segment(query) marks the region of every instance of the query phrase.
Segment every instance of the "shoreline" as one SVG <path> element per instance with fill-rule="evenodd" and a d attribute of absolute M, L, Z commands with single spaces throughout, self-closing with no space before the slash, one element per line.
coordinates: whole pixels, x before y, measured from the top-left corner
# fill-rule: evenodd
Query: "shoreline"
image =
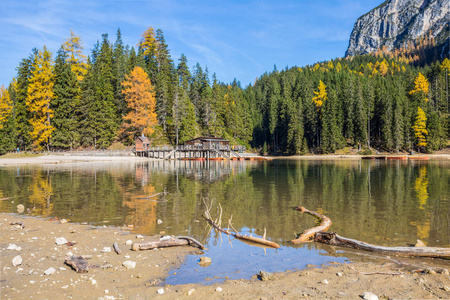
<path fill-rule="evenodd" d="M 253 299 L 257 298 L 272 299 L 297 299 L 301 298 L 332 299 L 358 299 L 365 293 L 369 292 L 381 298 L 407 298 L 434 299 L 450 297 L 450 278 L 448 271 L 438 267 L 422 271 L 412 270 L 410 262 L 399 265 L 388 259 L 382 264 L 368 260 L 354 263 L 331 263 L 325 266 L 309 266 L 305 269 L 268 274 L 267 280 L 259 280 L 255 274 L 252 279 L 228 280 L 218 283 L 208 284 L 208 277 L 202 283 L 186 284 L 172 286 L 164 283 L 164 278 L 181 264 L 187 255 L 208 256 L 208 250 L 201 251 L 194 247 L 184 246 L 142 251 L 132 251 L 126 241 L 140 242 L 153 238 L 134 234 L 127 227 L 92 226 L 24 216 L 0 212 L 0 225 L 2 256 L 1 291 L 2 299 L 49 298 L 58 299 L 62 298 L 129 299 L 178 299 L 182 298 L 203 299 Z M 87 255 L 91 257 L 87 262 L 93 267 L 83 274 L 77 273 L 64 263 L 65 258 L 72 253 L 76 255 Z M 58 236 L 77 243 L 71 246 L 54 244 Z M 105 247 L 111 247 L 114 242 L 118 242 L 123 253 L 117 254 L 113 251 L 104 251 Z M 136 267 L 127 269 L 122 263 L 126 260 L 136 262 Z M 13 266 L 12 261 L 19 254 L 24 261 L 19 265 Z M 422 260 L 416 258 L 413 265 L 420 267 Z M 22 221 L 25 227 L 9 224 Z M 46 271 L 52 267 L 55 272 L 46 276 Z M 10 249 L 12 243 L 21 249 Z"/>
<path fill-rule="evenodd" d="M 35 164 L 51 164 L 74 163 L 99 162 L 134 162 L 154 160 L 159 160 L 151 158 L 131 156 L 98 156 L 88 155 L 84 156 L 80 155 L 45 155 L 30 157 L 25 156 L 21 157 L 7 157 L 5 158 L 0 156 L 0 166 L 10 165 Z M 287 156 L 264 156 L 265 158 L 272 159 L 301 160 L 359 160 L 365 156 L 359 155 L 341 155 L 331 154 L 329 155 L 307 155 L 299 156 L 301 155 Z M 397 154 L 393 155 L 379 155 L 377 156 L 396 157 L 402 156 L 410 158 L 427 157 L 431 160 L 450 160 L 450 154 L 422 154 L 408 155 Z"/>

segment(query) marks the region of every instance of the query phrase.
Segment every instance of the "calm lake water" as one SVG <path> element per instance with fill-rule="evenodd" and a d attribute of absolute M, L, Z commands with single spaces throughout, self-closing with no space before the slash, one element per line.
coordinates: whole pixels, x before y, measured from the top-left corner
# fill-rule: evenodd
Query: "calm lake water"
<path fill-rule="evenodd" d="M 16 212 L 18 203 L 32 209 L 29 215 L 64 218 L 80 223 L 85 222 L 95 225 L 133 225 L 136 233 L 150 235 L 162 233 L 173 235 L 191 235 L 208 246 L 205 255 L 211 257 L 213 263 L 204 269 L 197 264 L 199 256 L 189 256 L 182 267 L 171 272 L 165 283 L 210 282 L 227 278 L 248 278 L 262 270 L 272 272 L 304 268 L 308 264 L 320 265 L 328 262 L 352 259 L 354 252 L 311 243 L 297 246 L 288 242 L 305 229 L 315 226 L 316 220 L 311 216 L 297 212 L 292 207 L 299 205 L 326 215 L 334 222 L 331 229 L 343 236 L 381 245 L 406 246 L 420 239 L 430 246 L 450 247 L 450 161 L 404 161 L 350 160 L 316 161 L 300 160 L 275 160 L 262 162 L 194 161 L 103 162 L 89 163 L 12 166 L 0 167 L 0 198 L 13 198 L 0 201 L 0 212 Z M 222 223 L 225 228 L 230 217 L 234 228 L 240 232 L 260 236 L 267 230 L 266 237 L 283 247 L 277 250 L 251 246 L 209 229 L 202 216 L 205 210 L 205 203 L 212 206 L 211 215 L 219 217 L 218 205 L 222 206 Z M 164 221 L 158 225 L 157 219 Z"/>

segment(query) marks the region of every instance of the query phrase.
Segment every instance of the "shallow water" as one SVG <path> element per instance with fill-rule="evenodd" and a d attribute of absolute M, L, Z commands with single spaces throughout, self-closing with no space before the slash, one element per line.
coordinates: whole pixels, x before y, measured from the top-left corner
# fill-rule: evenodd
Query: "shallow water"
<path fill-rule="evenodd" d="M 415 161 L 339 160 L 331 161 L 276 160 L 262 162 L 190 161 L 107 162 L 0 167 L 0 199 L 12 197 L 0 202 L 0 212 L 16 212 L 18 203 L 31 210 L 31 215 L 69 219 L 73 222 L 122 226 L 132 224 L 136 233 L 151 235 L 155 234 L 190 235 L 207 245 L 205 255 L 211 257 L 213 262 L 209 267 L 203 268 L 198 265 L 198 256 L 190 256 L 182 267 L 171 272 L 165 283 L 171 284 L 222 280 L 226 278 L 248 278 L 262 270 L 271 272 L 304 268 L 308 264 L 320 265 L 332 261 L 343 261 L 352 255 L 326 246 L 311 244 L 296 246 L 288 242 L 305 229 L 314 226 L 316 221 L 312 216 L 300 214 L 292 208 L 299 205 L 326 215 L 334 222 L 331 229 L 343 236 L 381 245 L 402 246 L 413 244 L 420 239 L 430 246 L 450 247 L 450 161 Z M 241 233 L 251 233 L 255 236 L 262 236 L 265 228 L 267 238 L 281 245 L 281 250 L 265 249 L 248 245 L 210 230 L 202 217 L 206 205 L 211 205 L 213 217 L 219 217 L 219 202 L 222 209 L 222 223 L 225 228 L 232 217 L 232 226 Z"/>

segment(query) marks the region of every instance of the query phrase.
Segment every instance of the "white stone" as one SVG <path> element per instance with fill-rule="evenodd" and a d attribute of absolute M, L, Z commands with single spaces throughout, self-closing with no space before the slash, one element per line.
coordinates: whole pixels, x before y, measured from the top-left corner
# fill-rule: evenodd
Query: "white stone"
<path fill-rule="evenodd" d="M 136 262 L 132 261 L 124 261 L 122 265 L 128 269 L 134 269 L 136 266 Z"/>
<path fill-rule="evenodd" d="M 71 257 L 75 255 L 73 253 L 69 251 L 69 252 L 66 253 L 66 256 Z"/>
<path fill-rule="evenodd" d="M 364 292 L 362 296 L 364 300 L 378 300 L 378 297 L 374 294 L 370 292 Z"/>
<path fill-rule="evenodd" d="M 342 277 L 344 275 L 340 272 L 336 273 L 337 276 Z"/>
<path fill-rule="evenodd" d="M 102 253 L 106 253 L 111 252 L 111 247 L 104 247 L 101 251 Z"/>
<path fill-rule="evenodd" d="M 57 237 L 55 243 L 58 245 L 63 245 L 68 243 L 68 241 L 63 237 L 59 237 L 58 239 Z"/>
<path fill-rule="evenodd" d="M 214 290 L 217 292 L 221 292 L 224 290 L 220 287 L 218 287 Z"/>
<path fill-rule="evenodd" d="M 127 245 L 129 245 L 133 244 L 132 240 L 128 240 L 124 243 Z"/>
<path fill-rule="evenodd" d="M 327 279 L 325 279 L 321 281 L 323 282 L 321 283 L 325 284 L 329 284 L 329 283 Z"/>
<path fill-rule="evenodd" d="M 141 239 L 145 238 L 144 237 L 143 235 L 136 235 L 136 238 Z"/>
<path fill-rule="evenodd" d="M 60 267 L 59 270 L 61 271 L 63 271 L 68 270 L 64 267 Z"/>
<path fill-rule="evenodd" d="M 57 271 L 52 267 L 51 267 L 46 270 L 44 272 L 45 275 L 51 275 L 55 273 Z"/>
<path fill-rule="evenodd" d="M 9 244 L 7 248 L 7 250 L 16 250 L 18 246 L 14 244 Z"/>
<path fill-rule="evenodd" d="M 67 289 L 69 286 L 70 285 L 65 285 L 60 288 L 64 289 Z"/>
<path fill-rule="evenodd" d="M 195 291 L 195 289 L 190 289 L 187 293 L 188 296 L 191 296 Z"/>
<path fill-rule="evenodd" d="M 30 284 L 33 284 L 37 282 L 35 281 L 30 281 L 29 280 Z"/>
<path fill-rule="evenodd" d="M 95 279 L 91 279 L 92 286 L 93 285 L 97 285 L 97 281 Z"/>
<path fill-rule="evenodd" d="M 164 222 L 162 220 L 158 219 L 157 222 L 158 225 L 162 224 Z"/>
<path fill-rule="evenodd" d="M 15 267 L 21 265 L 23 261 L 22 257 L 19 255 L 17 256 L 15 256 L 12 261 L 13 266 Z"/>
<path fill-rule="evenodd" d="M 106 289 L 104 292 L 106 294 L 110 293 L 108 292 L 110 291 Z"/>
<path fill-rule="evenodd" d="M 157 290 L 157 293 L 160 294 L 164 294 L 164 290 L 165 289 L 161 288 Z"/>

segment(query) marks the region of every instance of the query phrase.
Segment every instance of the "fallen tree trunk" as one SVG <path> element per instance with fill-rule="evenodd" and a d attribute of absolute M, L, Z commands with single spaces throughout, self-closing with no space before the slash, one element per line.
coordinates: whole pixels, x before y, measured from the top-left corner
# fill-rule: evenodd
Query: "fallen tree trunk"
<path fill-rule="evenodd" d="M 290 241 L 294 243 L 297 244 L 304 242 L 310 242 L 314 239 L 314 235 L 318 232 L 323 231 L 325 231 L 329 229 L 332 223 L 330 219 L 326 216 L 307 209 L 303 207 L 297 206 L 294 208 L 302 213 L 307 213 L 316 217 L 320 219 L 321 221 L 320 225 L 306 230 L 301 233 L 296 239 Z"/>
<path fill-rule="evenodd" d="M 224 229 L 219 226 L 212 220 L 206 217 L 204 217 L 208 223 L 219 231 L 232 236 L 236 238 L 237 239 L 239 239 L 251 242 L 268 246 L 274 248 L 280 248 L 280 244 L 279 246 L 278 244 L 265 239 L 266 238 L 260 238 L 246 235 L 242 235 L 238 233 L 234 233 Z"/>
<path fill-rule="evenodd" d="M 430 257 L 450 259 L 450 248 L 426 247 L 387 247 L 374 245 L 360 241 L 339 236 L 337 233 L 325 232 L 331 225 L 331 221 L 328 217 L 306 209 L 306 208 L 297 206 L 295 209 L 309 214 L 321 219 L 320 225 L 306 230 L 296 239 L 291 241 L 297 243 L 311 241 L 318 242 L 330 245 L 352 248 L 359 250 L 363 250 L 373 252 L 392 255 L 412 257 Z"/>
<path fill-rule="evenodd" d="M 159 240 L 151 241 L 143 243 L 136 243 L 132 245 L 132 250 L 136 251 L 139 250 L 147 250 L 156 248 L 160 248 L 178 246 L 182 246 L 194 244 L 198 246 L 200 249 L 204 249 L 204 246 L 199 242 L 192 238 L 188 237 L 171 237 L 169 238 L 163 238 Z"/>
<path fill-rule="evenodd" d="M 345 247 L 374 252 L 393 255 L 413 257 L 425 257 L 446 258 L 450 258 L 450 248 L 426 247 L 389 247 L 374 245 L 356 240 L 342 237 L 335 233 L 327 232 L 317 232 L 314 237 L 314 241 L 330 245 Z"/>

